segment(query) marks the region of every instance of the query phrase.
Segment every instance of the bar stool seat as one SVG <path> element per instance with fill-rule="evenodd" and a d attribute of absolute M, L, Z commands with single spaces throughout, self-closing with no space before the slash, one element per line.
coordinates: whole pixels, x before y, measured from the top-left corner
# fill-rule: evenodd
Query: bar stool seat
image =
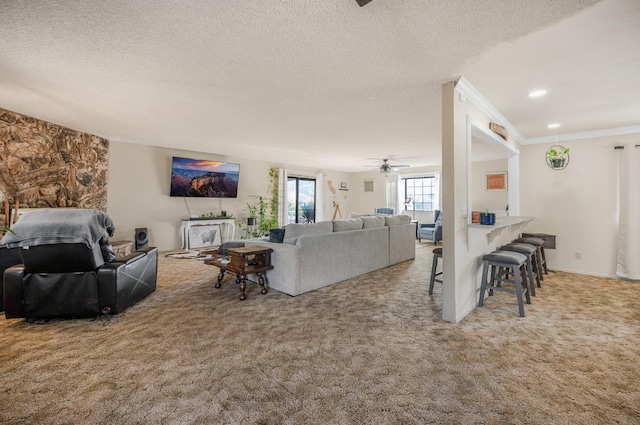
<path fill-rule="evenodd" d="M 530 297 L 528 288 L 526 283 L 526 279 L 523 281 L 522 277 L 525 273 L 525 265 L 528 257 L 521 253 L 510 251 L 495 251 L 483 256 L 483 272 L 481 280 L 480 296 L 478 306 L 483 307 L 485 291 L 489 289 L 489 296 L 493 296 L 493 291 L 499 291 L 516 294 L 519 312 L 520 317 L 524 317 L 523 294 L 525 295 L 526 303 L 530 304 Z M 502 287 L 502 283 L 506 283 L 515 284 L 515 289 L 506 288 Z M 513 280 L 508 278 L 513 274 Z M 490 270 L 490 279 L 487 277 Z"/>
<path fill-rule="evenodd" d="M 442 279 L 438 279 L 435 277 L 442 275 L 442 270 L 438 272 L 437 271 L 438 262 L 438 258 L 442 258 L 442 246 L 437 248 L 433 249 L 433 258 L 432 265 L 430 282 L 429 287 L 429 295 L 433 294 L 434 284 L 436 282 L 442 283 L 443 281 Z"/>
<path fill-rule="evenodd" d="M 526 269 L 531 295 L 535 296 L 536 286 L 533 280 L 533 266 L 535 259 L 535 254 L 537 253 L 537 249 L 534 245 L 519 243 L 511 243 L 503 246 L 498 249 L 501 251 L 510 251 L 517 252 L 523 254 L 527 256 Z M 540 282 L 540 278 L 539 273 L 535 272 L 537 287 L 541 287 Z"/>
<path fill-rule="evenodd" d="M 515 240 L 514 242 L 519 243 L 525 243 L 533 245 L 538 249 L 537 258 L 538 259 L 537 263 L 538 269 L 540 273 L 540 279 L 544 281 L 543 273 L 548 274 L 546 259 L 544 248 L 545 243 L 544 239 L 533 237 L 522 237 Z"/>

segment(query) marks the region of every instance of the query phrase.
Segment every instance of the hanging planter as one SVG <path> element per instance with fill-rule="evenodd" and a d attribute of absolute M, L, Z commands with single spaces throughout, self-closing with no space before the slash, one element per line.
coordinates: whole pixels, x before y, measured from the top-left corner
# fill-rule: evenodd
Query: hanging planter
<path fill-rule="evenodd" d="M 569 148 L 565 148 L 562 146 L 556 144 L 548 149 L 545 155 L 547 164 L 549 167 L 555 170 L 561 170 L 567 167 L 569 160 Z"/>

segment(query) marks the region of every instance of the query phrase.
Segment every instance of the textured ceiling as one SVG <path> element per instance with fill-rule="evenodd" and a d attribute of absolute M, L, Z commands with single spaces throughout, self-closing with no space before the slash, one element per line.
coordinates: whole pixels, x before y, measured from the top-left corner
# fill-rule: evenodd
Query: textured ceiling
<path fill-rule="evenodd" d="M 526 138 L 545 137 L 548 120 L 565 122 L 569 132 L 640 124 L 639 76 L 640 2 L 636 0 L 509 0 L 497 1 L 375 0 L 361 8 L 354 0 L 224 1 L 59 1 L 36 2 L 4 0 L 0 15 L 0 107 L 37 117 L 113 140 L 243 157 L 318 169 L 359 171 L 372 162 L 364 158 L 397 157 L 414 166 L 440 163 L 441 84 L 464 75 Z M 549 89 L 549 95 L 536 103 L 527 98 L 528 91 L 540 85 Z"/>

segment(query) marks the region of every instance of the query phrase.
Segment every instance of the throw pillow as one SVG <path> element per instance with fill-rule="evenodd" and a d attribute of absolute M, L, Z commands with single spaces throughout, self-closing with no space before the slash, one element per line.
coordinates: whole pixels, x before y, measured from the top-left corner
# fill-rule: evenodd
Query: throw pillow
<path fill-rule="evenodd" d="M 268 242 L 279 243 L 283 243 L 283 242 L 285 235 L 285 229 L 283 228 L 273 228 L 275 229 L 270 229 L 269 238 Z"/>

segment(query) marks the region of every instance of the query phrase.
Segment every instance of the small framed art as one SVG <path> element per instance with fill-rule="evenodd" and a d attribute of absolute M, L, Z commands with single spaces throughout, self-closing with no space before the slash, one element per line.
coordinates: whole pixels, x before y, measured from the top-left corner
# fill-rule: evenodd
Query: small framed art
<path fill-rule="evenodd" d="M 374 180 L 372 179 L 368 179 L 364 180 L 364 192 L 374 192 Z"/>
<path fill-rule="evenodd" d="M 508 180 L 506 171 L 499 172 L 491 172 L 485 173 L 485 191 L 506 191 L 508 187 L 507 184 Z"/>

